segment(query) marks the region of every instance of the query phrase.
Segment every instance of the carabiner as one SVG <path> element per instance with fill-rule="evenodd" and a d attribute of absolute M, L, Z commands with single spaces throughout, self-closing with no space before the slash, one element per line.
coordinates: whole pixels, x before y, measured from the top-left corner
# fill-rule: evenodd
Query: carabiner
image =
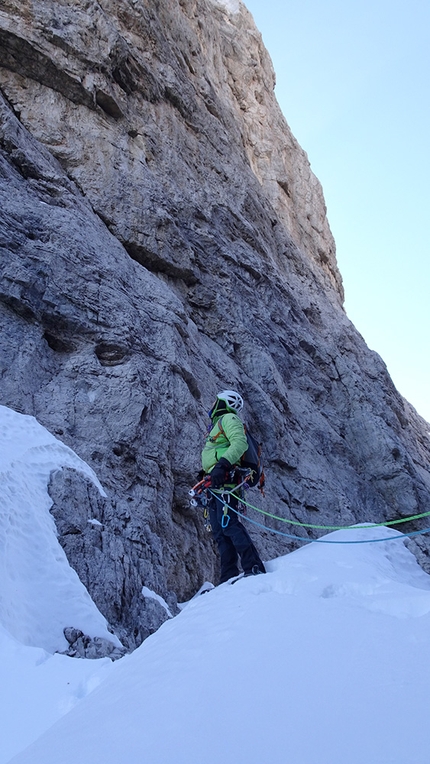
<path fill-rule="evenodd" d="M 223 510 L 223 515 L 221 521 L 221 526 L 224 530 L 228 526 L 230 519 L 230 517 L 228 513 L 228 509 L 229 509 L 228 505 L 224 505 Z"/>

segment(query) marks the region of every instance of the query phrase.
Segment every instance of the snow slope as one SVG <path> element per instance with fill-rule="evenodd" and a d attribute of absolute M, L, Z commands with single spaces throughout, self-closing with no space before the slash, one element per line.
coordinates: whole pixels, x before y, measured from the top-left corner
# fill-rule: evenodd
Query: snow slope
<path fill-rule="evenodd" d="M 113 764 L 122 761 L 132 764 L 326 764 L 426 764 L 430 761 L 429 700 L 430 674 L 430 577 L 421 570 L 393 529 L 357 529 L 332 533 L 326 538 L 367 540 L 385 535 L 393 541 L 342 546 L 312 544 L 268 564 L 268 574 L 223 585 L 191 601 L 176 618 L 169 620 L 134 653 L 115 663 L 104 681 L 26 750 L 11 760 L 15 764 Z"/>
<path fill-rule="evenodd" d="M 24 646 L 11 636 L 0 625 L 0 763 L 5 764 L 17 753 L 24 749 L 64 714 L 70 711 L 85 695 L 96 687 L 112 666 L 111 660 L 107 658 L 96 660 L 77 660 L 58 654 L 53 655 L 40 648 Z"/>
<path fill-rule="evenodd" d="M 118 640 L 108 631 L 106 621 L 93 602 L 74 571 L 70 567 L 56 536 L 55 524 L 49 510 L 51 503 L 47 488 L 51 471 L 67 466 L 84 474 L 103 490 L 92 470 L 70 449 L 55 438 L 32 417 L 22 415 L 4 406 L 0 406 L 0 719 L 0 764 L 4 763 L 34 740 L 94 688 L 112 665 L 111 660 L 79 661 L 53 653 L 68 647 L 62 631 L 65 626 L 75 626 L 90 636 L 101 636 L 118 645 Z"/>
<path fill-rule="evenodd" d="M 131 654 L 114 663 L 109 660 L 79 660 L 52 653 L 65 646 L 62 630 L 67 624 L 112 640 L 105 621 L 67 561 L 57 541 L 46 487 L 52 470 L 67 465 L 81 471 L 102 488 L 88 466 L 33 419 L 0 406 L 0 478 L 2 482 L 0 532 L 0 764 L 154 764 L 408 764 L 430 764 L 429 699 L 430 675 L 430 577 L 421 570 L 395 530 L 384 528 L 360 528 L 328 534 L 325 540 L 367 542 L 354 544 L 311 544 L 267 564 L 268 574 L 223 585 L 195 598 Z M 376 544 L 372 538 L 390 538 Z M 145 596 L 158 594 L 144 589 Z"/>

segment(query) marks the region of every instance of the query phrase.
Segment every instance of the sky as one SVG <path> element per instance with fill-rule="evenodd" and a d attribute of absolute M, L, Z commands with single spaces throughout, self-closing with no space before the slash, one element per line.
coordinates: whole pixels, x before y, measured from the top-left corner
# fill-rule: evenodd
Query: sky
<path fill-rule="evenodd" d="M 308 155 L 313 171 L 322 184 L 331 228 L 336 241 L 338 263 L 344 282 L 346 312 L 371 348 L 381 354 L 397 388 L 430 423 L 429 373 L 430 247 L 427 229 L 430 205 L 430 3 L 426 0 L 310 0 L 245 0 L 272 58 L 277 78 L 276 95 L 292 132 Z"/>
<path fill-rule="evenodd" d="M 57 653 L 66 647 L 62 626 L 80 626 L 85 633 L 116 641 L 60 547 L 49 508 L 51 503 L 47 489 L 50 471 L 65 465 L 79 470 L 103 490 L 90 467 L 32 418 L 0 406 L 0 480 L 1 484 L 0 545 L 2 556 L 0 603 L 0 764 L 119 764 L 188 764 L 203 761 L 207 764 L 283 764 L 287 762 L 329 764 L 423 764 L 428 761 L 430 696 L 430 577 L 419 566 L 397 530 L 384 527 L 355 527 L 327 534 L 293 552 L 266 562 L 267 574 L 235 580 L 197 594 L 130 655 L 116 661 L 77 659 Z M 165 604 L 160 594 L 144 588 L 141 593 Z"/>

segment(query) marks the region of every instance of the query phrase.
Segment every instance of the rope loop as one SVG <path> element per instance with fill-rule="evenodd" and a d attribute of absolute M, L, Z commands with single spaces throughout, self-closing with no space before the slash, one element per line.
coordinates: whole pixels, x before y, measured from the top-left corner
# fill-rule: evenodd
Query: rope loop
<path fill-rule="evenodd" d="M 357 525 L 349 525 L 343 526 L 315 524 L 309 523 L 304 523 L 275 515 L 251 504 L 247 502 L 241 496 L 240 503 L 267 517 L 290 525 L 294 525 L 299 527 L 330 531 L 343 530 L 355 530 Z M 430 511 L 398 519 L 378 523 L 364 524 L 359 527 L 365 528 L 387 527 L 424 518 L 430 516 Z M 223 494 L 231 494 L 234 492 L 225 490 Z"/>
<path fill-rule="evenodd" d="M 347 544 L 359 544 L 383 542 L 409 538 L 430 533 L 430 527 L 420 530 L 407 533 L 400 533 L 396 536 L 385 537 L 373 539 L 347 540 L 317 539 L 310 539 L 280 531 L 266 526 L 252 519 L 231 506 L 224 505 L 224 513 L 221 524 L 223 528 L 227 526 L 230 519 L 228 515 L 228 510 L 231 509 L 239 518 L 244 519 L 267 532 L 291 539 L 297 540 L 303 543 Z M 328 526 L 307 524 L 278 517 L 269 513 L 241 500 L 242 503 L 266 516 L 288 523 L 307 528 L 314 528 L 328 530 L 344 530 L 373 529 L 377 527 L 384 527 L 398 523 L 418 519 L 422 517 L 429 516 L 430 512 L 424 513 L 399 520 L 367 525 L 343 526 Z M 225 516 L 228 518 L 227 523 L 223 525 Z M 214 496 L 216 495 L 209 489 L 209 492 Z"/>

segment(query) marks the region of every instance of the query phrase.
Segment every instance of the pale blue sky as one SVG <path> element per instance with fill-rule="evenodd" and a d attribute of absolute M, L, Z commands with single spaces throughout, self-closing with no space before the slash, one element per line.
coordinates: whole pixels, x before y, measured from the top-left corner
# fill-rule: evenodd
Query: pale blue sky
<path fill-rule="evenodd" d="M 399 391 L 430 421 L 429 378 L 430 249 L 428 231 L 430 200 L 430 0 L 246 0 L 274 64 L 277 80 L 276 95 L 294 135 L 308 155 L 312 168 L 323 186 L 331 228 L 336 239 L 338 263 L 344 280 L 347 313 L 370 347 L 382 356 Z"/>

